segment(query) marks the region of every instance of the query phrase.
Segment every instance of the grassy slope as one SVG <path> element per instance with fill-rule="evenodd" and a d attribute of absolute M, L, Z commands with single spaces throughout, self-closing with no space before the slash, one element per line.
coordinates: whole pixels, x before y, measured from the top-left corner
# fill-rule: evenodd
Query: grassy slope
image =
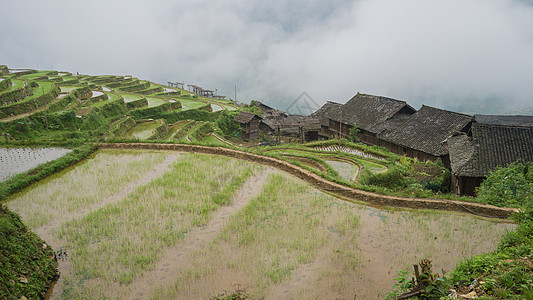
<path fill-rule="evenodd" d="M 21 220 L 19 216 L 14 213 L 9 211 L 4 207 L 0 206 L 0 299 L 16 298 L 17 299 L 23 296 L 30 298 L 43 298 L 45 293 L 51 284 L 59 275 L 57 272 L 57 263 L 55 260 L 55 254 L 51 247 L 47 246 L 38 236 L 28 230 Z"/>

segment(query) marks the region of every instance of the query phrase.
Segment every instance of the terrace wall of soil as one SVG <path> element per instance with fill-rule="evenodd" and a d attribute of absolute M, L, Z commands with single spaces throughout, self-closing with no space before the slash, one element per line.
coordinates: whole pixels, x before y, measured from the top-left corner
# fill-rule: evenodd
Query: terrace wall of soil
<path fill-rule="evenodd" d="M 25 87 L 18 88 L 12 91 L 7 92 L 0 94 L 0 106 L 5 106 L 13 104 L 21 100 L 26 97 L 31 96 L 33 95 L 33 91 L 32 87 L 28 86 L 23 86 Z"/>
<path fill-rule="evenodd" d="M 132 117 L 128 116 L 115 122 L 112 126 L 111 134 L 114 136 L 121 136 L 125 135 L 125 133 L 136 125 L 136 121 Z"/>
<path fill-rule="evenodd" d="M 12 86 L 12 82 L 11 79 L 7 78 L 9 79 L 7 79 L 0 81 L 0 92 L 3 91 Z"/>
<path fill-rule="evenodd" d="M 0 107 L 0 119 L 8 116 L 21 114 L 29 112 L 37 109 L 41 107 L 49 104 L 59 95 L 60 91 L 59 87 L 54 86 L 51 91 L 33 99 L 26 101 L 22 101 L 6 106 Z"/>
<path fill-rule="evenodd" d="M 162 138 L 168 134 L 168 122 L 164 119 L 159 119 L 160 125 L 155 129 L 154 130 L 154 134 L 149 138 L 152 140 L 154 140 Z"/>
<path fill-rule="evenodd" d="M 98 148 L 111 149 L 139 149 L 162 150 L 170 150 L 228 156 L 234 158 L 246 160 L 274 167 L 291 174 L 305 181 L 322 190 L 348 200 L 364 202 L 372 206 L 385 207 L 396 207 L 416 209 L 423 209 L 442 210 L 462 212 L 467 212 L 486 217 L 506 218 L 519 210 L 512 208 L 503 208 L 485 204 L 438 199 L 427 199 L 398 197 L 378 194 L 350 188 L 327 180 L 305 169 L 279 159 L 226 148 L 179 144 L 137 143 L 101 143 Z"/>
<path fill-rule="evenodd" d="M 130 114 L 136 118 L 139 119 L 152 117 L 160 114 L 163 112 L 170 111 L 171 109 L 171 104 L 167 102 L 167 103 L 162 104 L 157 106 L 144 108 L 140 108 L 133 110 L 130 111 Z"/>

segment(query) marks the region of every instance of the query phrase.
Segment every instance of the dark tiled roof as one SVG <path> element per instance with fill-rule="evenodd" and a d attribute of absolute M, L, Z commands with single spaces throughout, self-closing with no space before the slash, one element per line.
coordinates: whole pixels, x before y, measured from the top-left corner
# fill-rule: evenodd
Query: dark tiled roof
<path fill-rule="evenodd" d="M 375 128 L 376 132 L 382 132 L 385 130 L 391 130 L 398 127 L 399 126 L 403 123 L 407 121 L 412 115 L 410 114 L 397 114 L 391 118 L 381 123 L 376 125 Z"/>
<path fill-rule="evenodd" d="M 321 125 L 329 126 L 329 122 L 328 113 L 334 110 L 339 110 L 342 106 L 342 104 L 334 102 L 328 101 L 323 106 L 309 116 L 311 116 L 319 119 Z"/>
<path fill-rule="evenodd" d="M 308 130 L 317 129 L 321 128 L 320 127 L 319 119 L 315 117 L 311 116 L 293 115 L 289 115 L 288 117 L 281 120 L 276 123 L 283 125 L 281 126 L 286 127 L 293 127 L 297 128 L 301 126 Z"/>
<path fill-rule="evenodd" d="M 391 118 L 402 111 L 407 111 L 411 113 L 417 111 L 404 101 L 397 100 L 380 96 L 369 95 L 359 93 L 338 109 L 332 109 L 328 114 L 328 118 L 350 125 L 356 124 L 361 129 L 374 133 L 379 133 L 379 124 Z"/>
<path fill-rule="evenodd" d="M 518 160 L 529 161 L 533 161 L 533 127 L 521 126 L 509 126 L 478 124 L 474 123 L 471 130 L 472 137 L 465 136 L 458 136 L 450 138 L 447 142 L 450 154 L 450 160 L 453 174 L 457 176 L 476 177 L 486 177 L 490 171 Z"/>
<path fill-rule="evenodd" d="M 254 117 L 258 117 L 256 118 L 261 119 L 260 117 L 255 114 L 248 112 L 242 111 L 233 119 L 236 121 L 240 123 L 247 123 L 251 121 Z"/>
<path fill-rule="evenodd" d="M 517 115 L 483 115 L 479 114 L 473 116 L 478 123 L 485 124 L 499 125 L 514 126 L 533 126 L 533 116 Z"/>
<path fill-rule="evenodd" d="M 260 121 L 267 126 L 272 130 L 274 130 L 276 127 L 276 123 L 273 121 L 267 118 L 265 118 Z"/>
<path fill-rule="evenodd" d="M 426 106 L 422 106 L 420 110 L 408 118 L 405 122 L 393 129 L 384 131 L 378 135 L 379 138 L 389 142 L 436 156 L 444 155 L 448 153 L 442 144 L 449 136 L 464 129 L 474 119 L 470 116 Z"/>

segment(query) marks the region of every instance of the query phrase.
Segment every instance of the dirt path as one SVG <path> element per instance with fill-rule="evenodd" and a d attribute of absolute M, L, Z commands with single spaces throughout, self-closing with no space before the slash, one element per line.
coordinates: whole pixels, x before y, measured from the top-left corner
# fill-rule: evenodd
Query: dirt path
<path fill-rule="evenodd" d="M 102 201 L 61 219 L 57 219 L 47 225 L 33 229 L 31 230 L 38 235 L 56 250 L 63 249 L 66 247 L 66 241 L 58 238 L 55 232 L 63 223 L 73 219 L 82 217 L 93 211 L 105 206 L 116 202 L 126 197 L 138 187 L 147 184 L 153 179 L 160 177 L 166 172 L 170 170 L 173 164 L 181 154 L 175 153 L 170 155 L 162 162 L 157 165 L 144 176 L 136 181 L 132 182 L 115 194 L 107 198 Z M 63 280 L 64 276 L 61 276 L 50 293 L 50 299 L 59 298 L 60 294 L 63 289 Z M 67 258 L 66 260 L 58 261 L 59 265 L 59 270 L 62 275 L 70 274 L 72 268 L 70 263 Z"/>
<path fill-rule="evenodd" d="M 389 207 L 398 207 L 414 209 L 424 209 L 443 210 L 461 212 L 466 212 L 486 217 L 506 218 L 519 210 L 512 208 L 503 208 L 490 205 L 471 202 L 465 202 L 453 200 L 441 199 L 410 198 L 395 196 L 384 195 L 355 189 L 333 182 L 329 181 L 310 171 L 283 160 L 248 152 L 219 147 L 210 147 L 193 145 L 177 144 L 133 143 L 103 143 L 99 145 L 100 148 L 121 149 L 148 149 L 171 150 L 177 151 L 221 155 L 251 161 L 257 163 L 274 167 L 302 179 L 312 185 L 321 190 L 350 201 L 363 202 L 367 204 L 378 208 Z"/>
<path fill-rule="evenodd" d="M 164 253 L 155 266 L 153 270 L 144 273 L 143 276 L 136 279 L 130 285 L 132 289 L 128 296 L 121 297 L 124 295 L 113 295 L 113 290 L 108 291 L 112 296 L 110 298 L 117 296 L 127 299 L 148 299 L 157 288 L 166 288 L 174 284 L 174 279 L 178 277 L 180 271 L 190 265 L 189 256 L 197 250 L 205 248 L 223 228 L 228 219 L 246 205 L 252 198 L 257 196 L 268 179 L 268 175 L 274 171 L 269 168 L 261 171 L 250 178 L 237 193 L 231 205 L 219 208 L 212 218 L 210 222 L 205 226 L 194 229 L 186 235 L 185 240 L 178 245 L 174 247 L 166 249 Z"/>

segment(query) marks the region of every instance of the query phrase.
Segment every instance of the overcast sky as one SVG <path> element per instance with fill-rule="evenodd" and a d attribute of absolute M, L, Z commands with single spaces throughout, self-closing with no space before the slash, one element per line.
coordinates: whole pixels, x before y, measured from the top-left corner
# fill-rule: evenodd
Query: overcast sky
<path fill-rule="evenodd" d="M 328 100 L 344 103 L 358 92 L 380 95 L 407 101 L 417 109 L 423 104 L 456 110 L 472 102 L 481 103 L 480 113 L 494 107 L 495 113 L 502 112 L 502 103 L 510 107 L 507 112 L 519 113 L 533 107 L 533 2 L 523 0 L 345 0 L 323 1 L 310 0 L 254 1 L 235 0 L 223 1 L 192 0 L 174 1 L 166 0 L 134 1 L 18 0 L 3 2 L 0 31 L 0 63 L 10 67 L 61 70 L 86 74 L 126 74 L 160 83 L 179 81 L 204 87 L 233 98 L 236 83 L 238 100 L 246 102 L 256 98 L 285 111 L 304 91 L 319 105 Z"/>

